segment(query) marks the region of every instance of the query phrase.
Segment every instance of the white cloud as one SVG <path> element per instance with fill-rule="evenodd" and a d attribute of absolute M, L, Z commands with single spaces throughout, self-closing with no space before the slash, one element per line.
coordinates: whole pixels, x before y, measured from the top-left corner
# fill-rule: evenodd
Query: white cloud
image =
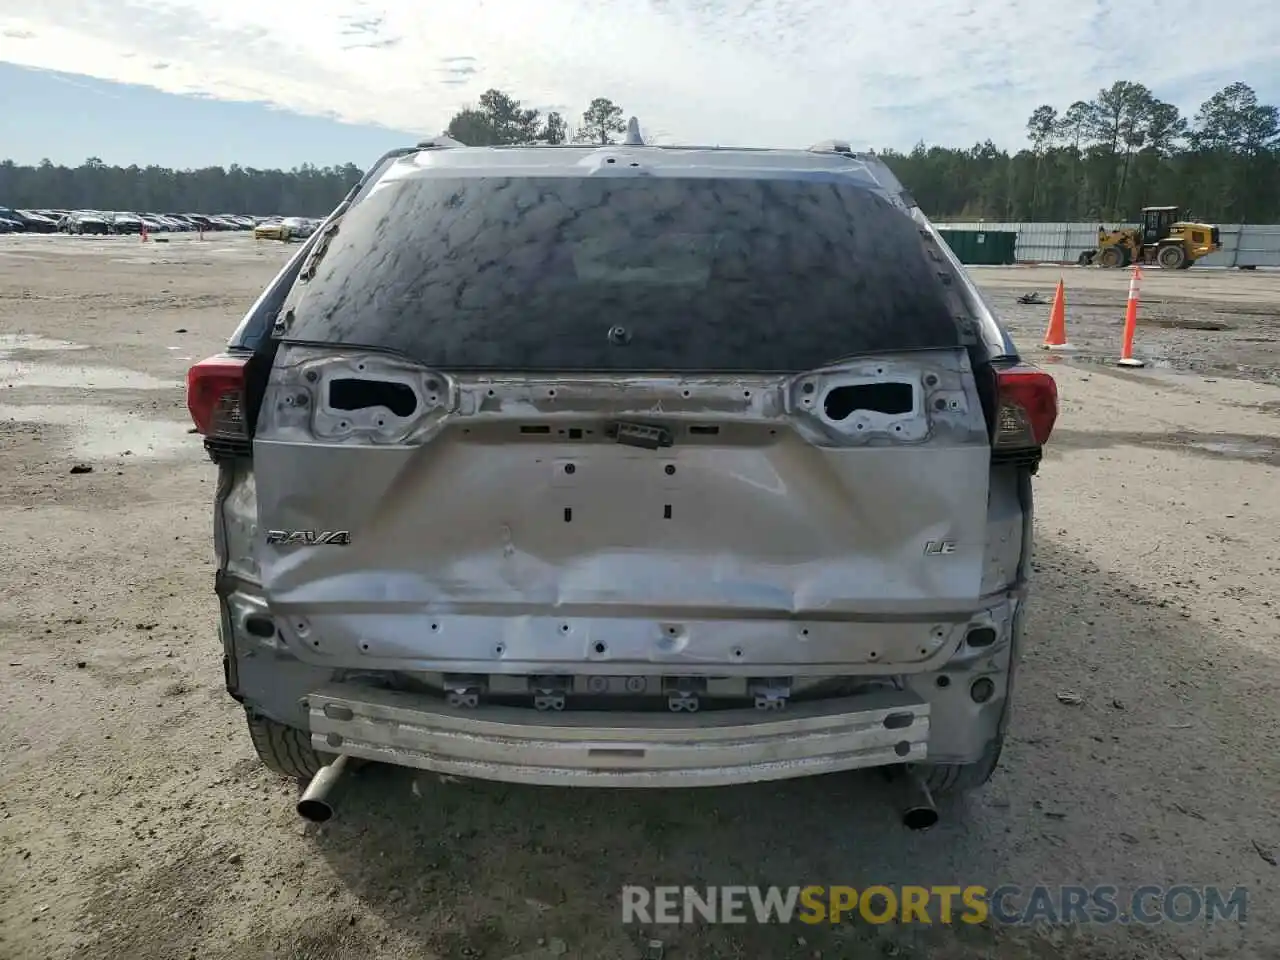
<path fill-rule="evenodd" d="M 989 137 L 1010 146 L 1021 142 L 1027 114 L 1042 101 L 1064 107 L 1118 78 L 1139 80 L 1188 111 L 1226 82 L 1245 79 L 1267 97 L 1280 94 L 1274 56 L 1280 48 L 1280 18 L 1271 2 L 1241 0 L 1209 10 L 1198 0 L 1168 0 L 1145 14 L 1107 0 L 900 0 L 896 3 L 843 0 L 461 0 L 216 0 L 0 0 L 0 61 L 71 72 L 186 94 L 270 102 L 288 110 L 424 133 L 437 132 L 455 110 L 492 86 L 504 89 L 531 105 L 567 104 L 571 123 L 593 96 L 608 96 L 667 138 L 682 142 L 800 145 L 839 135 L 860 146 L 908 146 L 918 139 L 958 145 Z"/>

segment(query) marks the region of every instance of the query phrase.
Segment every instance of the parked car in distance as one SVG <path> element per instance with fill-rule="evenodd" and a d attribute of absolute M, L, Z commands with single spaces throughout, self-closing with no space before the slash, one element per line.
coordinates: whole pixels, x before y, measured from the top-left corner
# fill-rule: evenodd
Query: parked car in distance
<path fill-rule="evenodd" d="M 900 764 L 932 792 L 967 791 L 988 781 L 1000 758 L 1026 611 L 1032 544 L 1032 479 L 1058 414 L 1054 379 L 1028 363 L 929 220 L 880 159 L 834 142 L 805 151 L 668 148 L 645 145 L 476 148 L 421 145 L 382 157 L 354 192 L 269 285 L 220 354 L 190 368 L 187 406 L 219 473 L 214 515 L 221 639 L 227 690 L 244 708 L 254 749 L 271 770 L 312 783 L 299 812 L 324 817 L 323 793 L 350 757 L 505 782 L 624 787 L 706 786 Z"/>
<path fill-rule="evenodd" d="M 124 235 L 137 235 L 141 234 L 144 224 L 143 220 L 136 215 L 128 213 L 117 212 L 110 215 L 110 224 L 113 233 Z"/>
<path fill-rule="evenodd" d="M 255 240 L 274 240 L 278 241 L 286 239 L 286 229 L 283 223 L 283 218 L 266 219 L 255 226 L 252 232 Z"/>
<path fill-rule="evenodd" d="M 39 211 L 21 210 L 17 212 L 23 217 L 29 231 L 48 234 L 57 232 L 57 219 Z"/>
<path fill-rule="evenodd" d="M 85 211 L 76 211 L 68 214 L 58 225 L 59 231 L 71 234 L 82 235 L 109 235 L 114 232 L 111 218 L 107 215 L 95 212 Z"/>
<path fill-rule="evenodd" d="M 185 214 L 149 211 L 129 211 L 73 210 L 50 208 L 18 208 L 0 207 L 0 218 L 5 224 L 5 232 L 36 233 L 82 233 L 136 235 L 145 227 L 149 233 L 180 233 L 197 231 L 252 231 L 260 218 L 239 214 Z M 291 218 L 291 234 L 294 238 L 307 236 L 315 224 L 298 218 Z M 269 218 L 278 223 L 281 218 Z"/>
<path fill-rule="evenodd" d="M 286 242 L 305 239 L 310 236 L 316 229 L 315 222 L 304 218 L 294 217 L 289 217 L 274 221 L 270 221 L 259 224 L 253 228 L 253 235 L 255 239 L 268 239 Z"/>
<path fill-rule="evenodd" d="M 36 212 L 28 210 L 21 210 L 5 207 L 0 207 L 0 218 L 8 222 L 19 225 L 20 229 L 11 232 L 40 233 L 56 233 L 56 222 Z"/>

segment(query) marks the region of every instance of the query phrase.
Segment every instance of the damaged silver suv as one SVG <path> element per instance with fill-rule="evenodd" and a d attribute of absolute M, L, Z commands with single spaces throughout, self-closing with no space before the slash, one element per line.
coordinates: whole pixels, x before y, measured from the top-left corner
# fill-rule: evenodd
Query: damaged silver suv
<path fill-rule="evenodd" d="M 1032 529 L 1032 478 L 1058 413 L 1054 380 L 1024 362 L 957 260 L 884 163 L 835 141 L 805 151 L 656 147 L 630 137 L 626 145 L 469 148 L 444 139 L 384 156 L 259 298 L 223 352 L 190 369 L 188 407 L 220 474 L 214 514 L 226 688 L 243 705 L 256 751 L 272 770 L 303 781 L 333 777 L 350 758 L 518 783 L 655 787 L 716 785 L 901 764 L 934 793 L 973 788 L 990 778 L 1000 755 L 1025 611 Z"/>

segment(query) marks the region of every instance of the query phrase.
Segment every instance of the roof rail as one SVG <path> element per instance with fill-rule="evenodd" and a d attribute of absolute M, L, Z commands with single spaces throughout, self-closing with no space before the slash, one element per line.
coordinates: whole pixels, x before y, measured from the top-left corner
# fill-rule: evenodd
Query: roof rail
<path fill-rule="evenodd" d="M 440 135 L 419 141 L 417 145 L 417 149 L 450 148 L 465 147 L 466 145 L 451 137 L 445 132 Z"/>
<path fill-rule="evenodd" d="M 833 139 L 831 140 L 821 141 L 813 145 L 808 148 L 809 152 L 824 153 L 851 154 L 854 152 L 847 141 Z"/>
<path fill-rule="evenodd" d="M 629 120 L 624 145 L 646 145 L 640 131 L 638 117 L 632 116 Z"/>

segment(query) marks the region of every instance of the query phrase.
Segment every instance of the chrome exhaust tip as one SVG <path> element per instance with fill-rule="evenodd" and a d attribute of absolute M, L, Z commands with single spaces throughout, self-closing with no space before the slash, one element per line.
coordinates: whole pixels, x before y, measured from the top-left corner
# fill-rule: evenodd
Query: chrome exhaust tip
<path fill-rule="evenodd" d="M 907 828 L 914 831 L 923 831 L 932 828 L 939 820 L 939 814 L 931 794 L 922 778 L 916 772 L 909 772 L 905 782 L 910 795 L 902 815 L 902 824 Z"/>
<path fill-rule="evenodd" d="M 297 812 L 302 818 L 315 823 L 322 823 L 331 819 L 334 813 L 334 808 L 330 800 L 332 792 L 344 773 L 348 759 L 347 755 L 340 755 L 331 763 L 322 767 L 310 781 L 296 805 Z"/>

